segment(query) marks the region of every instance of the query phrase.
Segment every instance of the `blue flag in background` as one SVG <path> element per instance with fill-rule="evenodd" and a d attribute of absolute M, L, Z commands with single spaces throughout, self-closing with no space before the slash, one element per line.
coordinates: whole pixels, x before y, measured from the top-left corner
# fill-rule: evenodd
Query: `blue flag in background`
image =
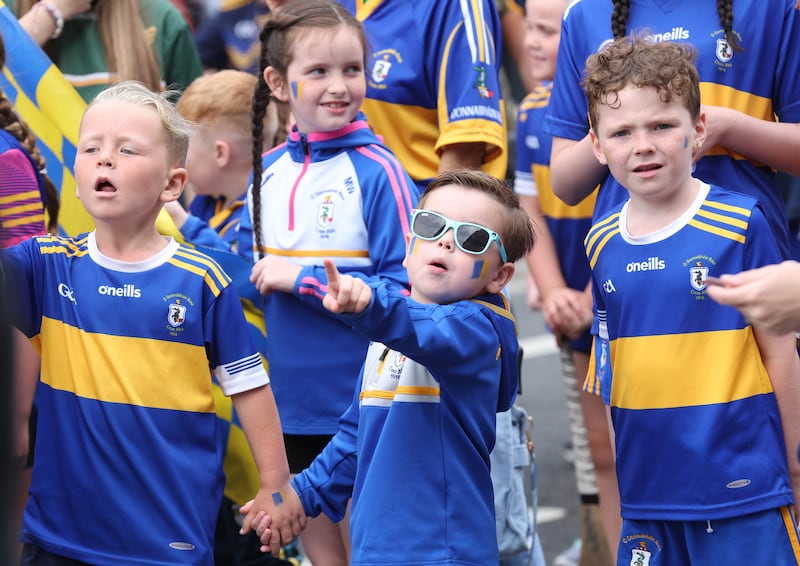
<path fill-rule="evenodd" d="M 60 192 L 61 204 L 59 223 L 63 232 L 69 235 L 76 235 L 93 229 L 93 222 L 76 197 L 73 168 L 77 145 L 79 126 L 86 104 L 77 92 L 43 51 L 20 25 L 11 10 L 0 0 L 0 29 L 6 50 L 6 66 L 0 77 L 0 86 L 15 108 L 18 114 L 28 125 L 37 137 L 37 145 L 47 164 L 47 174 Z"/>

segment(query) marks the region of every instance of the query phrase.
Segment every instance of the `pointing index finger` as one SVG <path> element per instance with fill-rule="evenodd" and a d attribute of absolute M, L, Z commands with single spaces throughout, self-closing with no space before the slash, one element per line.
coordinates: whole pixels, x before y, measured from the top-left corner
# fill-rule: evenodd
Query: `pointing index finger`
<path fill-rule="evenodd" d="M 332 260 L 325 258 L 323 261 L 328 282 L 328 293 L 334 295 L 338 294 L 339 288 L 339 272 Z"/>

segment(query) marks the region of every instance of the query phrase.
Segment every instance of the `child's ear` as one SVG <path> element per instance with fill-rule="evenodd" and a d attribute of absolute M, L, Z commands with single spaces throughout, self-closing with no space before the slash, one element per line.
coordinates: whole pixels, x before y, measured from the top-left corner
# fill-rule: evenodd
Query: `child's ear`
<path fill-rule="evenodd" d="M 171 170 L 167 183 L 161 193 L 161 202 L 169 202 L 177 200 L 180 196 L 185 188 L 188 177 L 188 173 L 186 169 L 182 167 L 176 167 Z"/>
<path fill-rule="evenodd" d="M 694 126 L 695 134 L 694 146 L 695 150 L 699 150 L 702 146 L 707 136 L 707 129 L 706 114 L 703 112 L 701 112 L 698 117 L 696 121 Z"/>
<path fill-rule="evenodd" d="M 608 165 L 608 162 L 604 153 L 601 147 L 593 128 L 590 128 L 589 133 L 590 138 L 594 155 L 601 165 Z"/>
<path fill-rule="evenodd" d="M 490 293 L 499 293 L 511 280 L 515 272 L 515 264 L 511 262 L 505 262 L 499 269 L 493 278 L 487 283 L 486 290 Z"/>
<path fill-rule="evenodd" d="M 407 261 L 409 256 L 411 252 L 410 245 L 413 236 L 409 233 L 404 234 L 406 251 L 402 264 L 403 268 L 407 268 Z"/>
<path fill-rule="evenodd" d="M 274 97 L 280 101 L 285 103 L 289 101 L 289 95 L 287 86 L 283 76 L 276 70 L 272 66 L 268 66 L 264 71 L 264 79 Z"/>
<path fill-rule="evenodd" d="M 231 160 L 232 149 L 230 143 L 223 139 L 216 139 L 214 142 L 214 153 L 215 163 L 218 169 L 226 167 Z"/>

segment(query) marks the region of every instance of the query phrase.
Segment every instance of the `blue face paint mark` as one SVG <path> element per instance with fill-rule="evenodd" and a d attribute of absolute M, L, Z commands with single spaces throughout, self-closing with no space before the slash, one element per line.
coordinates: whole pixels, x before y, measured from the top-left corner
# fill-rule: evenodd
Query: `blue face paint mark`
<path fill-rule="evenodd" d="M 689 140 L 688 136 L 686 136 L 684 142 L 684 148 L 688 148 L 689 144 Z"/>
<path fill-rule="evenodd" d="M 299 99 L 300 96 L 302 91 L 302 83 L 300 83 L 296 81 L 292 81 L 290 84 L 291 92 L 292 90 L 292 95 L 295 100 Z"/>
<path fill-rule="evenodd" d="M 484 269 L 484 260 L 478 260 L 474 262 L 474 266 L 472 275 L 472 279 L 477 279 L 481 277 L 483 273 Z"/>

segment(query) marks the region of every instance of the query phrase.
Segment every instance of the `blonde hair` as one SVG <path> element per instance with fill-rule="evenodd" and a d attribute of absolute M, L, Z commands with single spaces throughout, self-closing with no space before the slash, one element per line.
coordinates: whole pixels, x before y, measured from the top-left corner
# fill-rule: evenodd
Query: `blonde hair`
<path fill-rule="evenodd" d="M 186 119 L 203 126 L 218 130 L 222 129 L 242 139 L 249 151 L 251 140 L 251 111 L 253 92 L 257 82 L 256 75 L 236 70 L 224 70 L 199 77 L 188 86 L 177 103 L 177 109 Z M 263 125 L 264 139 L 272 146 L 280 126 L 278 112 L 275 105 L 270 105 L 265 115 Z"/>
<path fill-rule="evenodd" d="M 93 9 L 96 17 L 103 48 L 109 71 L 116 75 L 116 81 L 135 80 L 144 83 L 153 91 L 161 89 L 161 71 L 159 61 L 152 46 L 152 40 L 146 32 L 141 11 L 142 7 L 139 0 L 96 0 Z M 37 0 L 17 0 L 16 11 L 18 17 L 27 13 L 35 4 Z M 45 49 L 53 56 L 49 41 Z M 57 62 L 57 56 L 52 58 Z"/>
<path fill-rule="evenodd" d="M 181 166 L 185 165 L 189 142 L 189 138 L 193 130 L 192 124 L 180 114 L 174 104 L 169 101 L 178 93 L 172 91 L 154 92 L 141 82 L 135 81 L 124 81 L 109 87 L 98 94 L 88 106 L 86 110 L 98 104 L 112 102 L 123 103 L 141 107 L 150 107 L 158 114 L 168 145 L 170 154 Z"/>

